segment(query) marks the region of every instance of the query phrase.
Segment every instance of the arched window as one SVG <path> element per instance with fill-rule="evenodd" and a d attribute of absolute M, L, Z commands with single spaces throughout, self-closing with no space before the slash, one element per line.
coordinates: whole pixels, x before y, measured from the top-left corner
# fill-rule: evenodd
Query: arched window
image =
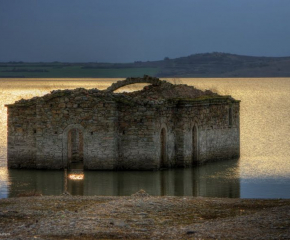
<path fill-rule="evenodd" d="M 166 152 L 167 144 L 166 133 L 166 129 L 164 128 L 162 128 L 160 135 L 160 167 L 165 167 L 166 162 L 167 158 L 167 150 Z"/>
<path fill-rule="evenodd" d="M 82 168 L 83 166 L 83 134 L 82 130 L 75 128 L 73 128 L 68 131 L 67 151 L 68 149 L 67 155 L 68 167 L 71 168 L 75 169 L 76 168 Z"/>
<path fill-rule="evenodd" d="M 196 126 L 193 126 L 192 131 L 192 160 L 193 164 L 196 164 L 198 161 L 198 130 Z"/>

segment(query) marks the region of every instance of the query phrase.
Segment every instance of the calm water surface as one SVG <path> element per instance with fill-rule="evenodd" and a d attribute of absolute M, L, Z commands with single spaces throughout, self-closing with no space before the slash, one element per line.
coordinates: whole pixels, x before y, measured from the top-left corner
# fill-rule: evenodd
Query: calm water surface
<path fill-rule="evenodd" d="M 7 112 L 4 104 L 14 103 L 17 99 L 44 95 L 54 89 L 73 89 L 78 87 L 103 89 L 108 87 L 111 83 L 121 79 L 80 79 L 71 81 L 63 79 L 0 79 L 0 198 L 13 197 L 22 192 L 36 190 L 45 195 L 59 195 L 65 190 L 76 195 L 130 195 L 142 188 L 152 195 L 196 196 L 248 198 L 290 198 L 290 78 L 230 79 L 188 79 L 166 79 L 172 82 L 193 85 L 201 89 L 209 89 L 218 93 L 230 95 L 241 100 L 241 155 L 240 159 L 209 164 L 191 169 L 179 169 L 159 171 L 146 171 L 142 172 L 132 171 L 87 171 L 82 175 L 74 175 L 70 172 L 66 173 L 62 171 L 18 170 L 7 170 Z M 140 86 L 132 85 L 122 89 L 126 91 L 136 90 Z"/>

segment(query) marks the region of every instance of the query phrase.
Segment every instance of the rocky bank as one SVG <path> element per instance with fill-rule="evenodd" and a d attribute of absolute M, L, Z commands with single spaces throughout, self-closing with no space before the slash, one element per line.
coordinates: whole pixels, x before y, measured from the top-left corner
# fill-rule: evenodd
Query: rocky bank
<path fill-rule="evenodd" d="M 0 239 L 290 239 L 290 200 L 227 199 L 194 197 L 173 197 L 169 196 L 157 197 L 152 197 L 143 191 L 139 192 L 129 197 L 102 197 L 98 196 L 86 197 L 65 195 L 56 197 L 50 196 L 27 197 L 0 199 Z"/>

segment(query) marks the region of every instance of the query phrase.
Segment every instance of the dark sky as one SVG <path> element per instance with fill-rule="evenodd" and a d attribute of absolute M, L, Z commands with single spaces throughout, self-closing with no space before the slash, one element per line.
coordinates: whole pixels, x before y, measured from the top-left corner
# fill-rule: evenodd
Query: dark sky
<path fill-rule="evenodd" d="M 168 57 L 173 58 L 197 53 L 214 52 L 214 51 L 257 56 L 290 56 L 290 0 L 0 0 L 0 61 L 57 61 L 80 62 L 96 61 L 101 62 L 124 62 L 158 60 Z"/>

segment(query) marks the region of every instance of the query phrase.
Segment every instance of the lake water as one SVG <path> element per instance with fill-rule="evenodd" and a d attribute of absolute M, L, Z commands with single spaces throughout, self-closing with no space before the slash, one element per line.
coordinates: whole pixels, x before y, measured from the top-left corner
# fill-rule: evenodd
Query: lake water
<path fill-rule="evenodd" d="M 7 159 L 7 112 L 4 104 L 14 103 L 18 99 L 44 95 L 54 89 L 73 89 L 79 87 L 105 89 L 112 83 L 121 79 L 79 79 L 75 80 L 57 79 L 0 79 L 0 198 L 17 196 L 20 192 L 35 191 L 40 192 L 44 195 L 59 195 L 65 190 L 75 195 L 130 195 L 142 189 L 152 195 L 198 196 L 211 197 L 260 198 L 290 198 L 290 78 L 259 78 L 250 79 L 246 78 L 234 79 L 198 79 L 166 79 L 172 82 L 193 85 L 201 89 L 209 89 L 220 94 L 231 95 L 235 98 L 241 100 L 240 122 L 241 126 L 241 155 L 240 159 L 209 164 L 195 168 L 166 170 L 162 171 L 89 171 L 76 175 L 62 171 L 18 170 L 8 170 L 6 165 Z M 134 84 L 123 89 L 128 92 L 137 88 Z"/>

